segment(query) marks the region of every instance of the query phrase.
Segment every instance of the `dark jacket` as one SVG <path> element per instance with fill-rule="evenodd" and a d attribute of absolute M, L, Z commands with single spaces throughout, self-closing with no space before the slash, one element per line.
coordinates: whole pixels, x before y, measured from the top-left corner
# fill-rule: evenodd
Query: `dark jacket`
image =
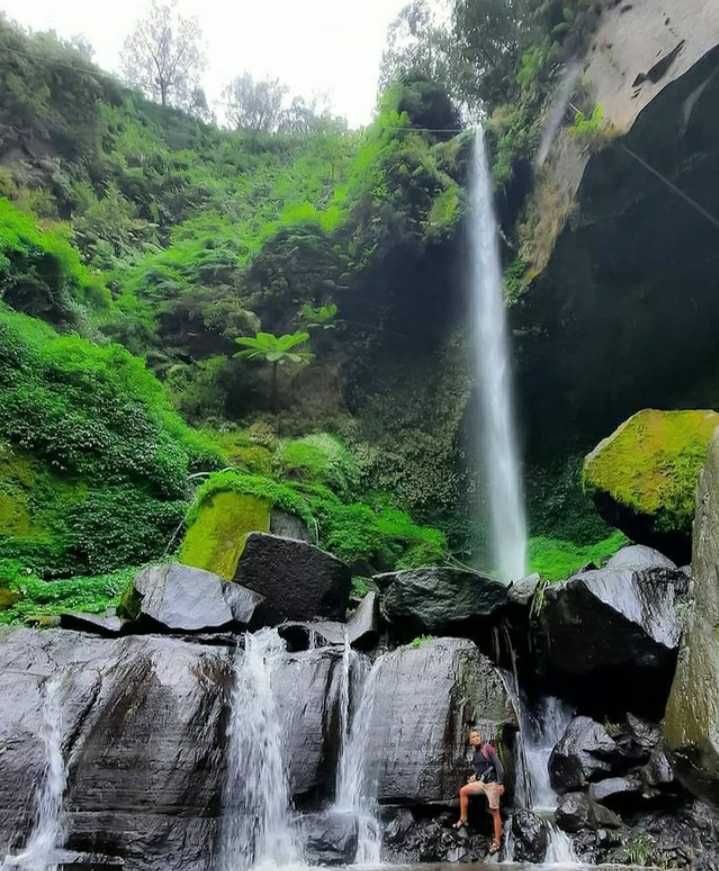
<path fill-rule="evenodd" d="M 473 757 L 472 764 L 477 780 L 482 782 L 503 784 L 504 776 L 504 768 L 500 760 L 494 747 L 490 743 L 485 743 L 476 749 Z"/>

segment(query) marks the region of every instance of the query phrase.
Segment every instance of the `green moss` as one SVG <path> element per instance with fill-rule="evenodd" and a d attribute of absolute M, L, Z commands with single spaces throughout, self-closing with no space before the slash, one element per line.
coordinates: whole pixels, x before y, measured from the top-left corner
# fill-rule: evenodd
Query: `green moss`
<path fill-rule="evenodd" d="M 278 452 L 278 460 L 282 469 L 288 476 L 325 484 L 339 494 L 347 494 L 356 488 L 359 478 L 359 471 L 356 461 L 348 449 L 335 437 L 326 433 L 317 433 L 300 438 L 281 442 Z"/>
<path fill-rule="evenodd" d="M 37 622 L 48 617 L 70 611 L 80 611 L 88 613 L 101 613 L 109 607 L 118 605 L 120 594 L 137 570 L 133 568 L 126 568 L 100 576 L 78 577 L 60 581 L 44 581 L 26 569 L 16 560 L 0 560 L 0 578 L 16 600 L 0 612 L 0 624 L 10 624 L 24 622 Z"/>
<path fill-rule="evenodd" d="M 615 502 L 641 515 L 653 517 L 655 530 L 664 533 L 678 532 L 690 534 L 695 508 L 695 491 L 699 472 L 704 463 L 711 438 L 719 423 L 719 413 L 703 410 L 677 411 L 659 411 L 650 409 L 639 412 L 630 418 L 588 455 L 584 465 L 584 484 L 591 493 L 605 493 Z"/>
<path fill-rule="evenodd" d="M 198 509 L 194 523 L 188 528 L 180 552 L 180 562 L 210 571 L 232 581 L 248 534 L 253 531 L 268 532 L 270 523 L 270 501 L 251 495 L 243 495 L 230 490 L 212 493 L 203 500 Z"/>
<path fill-rule="evenodd" d="M 589 545 L 578 545 L 571 541 L 542 536 L 532 537 L 529 542 L 529 554 L 530 572 L 536 572 L 549 581 L 563 580 L 589 563 L 599 566 L 622 547 L 629 543 L 623 533 L 616 531 L 604 539 Z"/>

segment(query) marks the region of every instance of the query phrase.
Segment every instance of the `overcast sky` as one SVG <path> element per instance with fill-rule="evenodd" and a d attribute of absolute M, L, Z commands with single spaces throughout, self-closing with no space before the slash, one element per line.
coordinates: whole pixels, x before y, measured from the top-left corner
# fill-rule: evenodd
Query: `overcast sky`
<path fill-rule="evenodd" d="M 328 93 L 336 113 L 346 116 L 352 126 L 368 123 L 375 104 L 377 76 L 387 26 L 408 0 L 179 0 L 178 7 L 183 14 L 197 15 L 204 31 L 209 63 L 204 82 L 209 99 L 217 98 L 228 80 L 247 69 L 256 77 L 275 76 L 287 83 L 292 92 L 308 97 L 315 93 Z M 34 29 L 54 29 L 62 36 L 84 35 L 95 48 L 95 60 L 103 69 L 119 70 L 119 53 L 125 36 L 148 5 L 148 0 L 0 0 L 0 8 L 17 21 Z"/>

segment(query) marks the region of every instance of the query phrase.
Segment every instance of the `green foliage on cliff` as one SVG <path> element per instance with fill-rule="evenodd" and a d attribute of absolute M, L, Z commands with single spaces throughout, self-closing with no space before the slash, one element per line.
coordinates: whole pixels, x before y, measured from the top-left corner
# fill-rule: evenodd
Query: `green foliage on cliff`
<path fill-rule="evenodd" d="M 617 530 L 604 539 L 591 544 L 579 545 L 572 541 L 542 536 L 532 537 L 529 542 L 529 553 L 530 571 L 539 573 L 542 577 L 550 581 L 556 581 L 565 579 L 578 570 L 590 564 L 599 567 L 610 557 L 629 542 L 625 535 Z"/>

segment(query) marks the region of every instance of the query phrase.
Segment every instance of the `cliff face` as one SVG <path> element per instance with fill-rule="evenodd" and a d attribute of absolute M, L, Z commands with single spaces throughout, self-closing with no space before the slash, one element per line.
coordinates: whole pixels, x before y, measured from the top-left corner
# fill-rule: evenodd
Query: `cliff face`
<path fill-rule="evenodd" d="M 582 445 L 601 436 L 641 406 L 680 407 L 715 404 L 718 393 L 715 375 L 719 362 L 712 328 L 719 311 L 716 274 L 719 263 L 719 119 L 715 110 L 719 96 L 719 7 L 709 0 L 689 0 L 678 9 L 660 0 L 621 3 L 605 13 L 583 63 L 582 83 L 591 105 L 602 107 L 605 124 L 590 143 L 566 128 L 559 133 L 547 164 L 537 174 L 533 205 L 538 217 L 529 243 L 536 277 L 512 312 L 518 339 L 520 393 L 533 450 L 541 454 L 569 440 Z"/>

